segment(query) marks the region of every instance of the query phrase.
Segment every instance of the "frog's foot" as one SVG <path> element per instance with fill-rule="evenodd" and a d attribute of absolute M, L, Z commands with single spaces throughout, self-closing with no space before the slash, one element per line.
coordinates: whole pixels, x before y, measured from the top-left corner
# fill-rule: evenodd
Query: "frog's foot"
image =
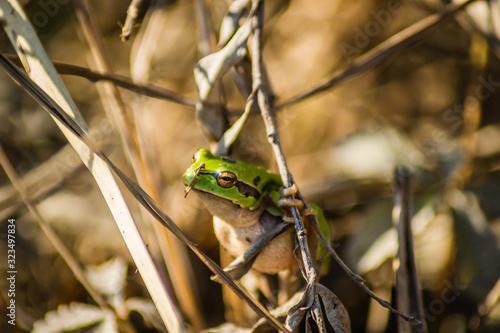
<path fill-rule="evenodd" d="M 298 193 L 298 189 L 296 185 L 296 184 L 291 185 L 293 186 L 287 187 L 282 187 L 280 191 L 281 196 L 284 197 L 292 196 Z"/>
<path fill-rule="evenodd" d="M 285 214 L 282 218 L 284 222 L 291 223 L 295 223 L 289 207 L 297 207 L 300 211 L 303 207 L 303 201 L 293 198 L 289 198 L 287 197 L 295 195 L 298 191 L 297 187 L 294 183 L 291 187 L 284 187 L 280 189 L 281 199 L 277 200 L 276 204 L 281 210 L 285 212 Z"/>
<path fill-rule="evenodd" d="M 298 199 L 284 198 L 282 198 L 277 201 L 277 206 L 282 209 L 287 208 L 293 207 L 297 207 L 300 211 L 302 209 L 304 205 L 302 201 Z"/>
<path fill-rule="evenodd" d="M 294 223 L 293 215 L 291 217 L 290 207 L 297 207 L 300 212 L 301 216 L 303 217 L 311 215 L 316 215 L 315 210 L 309 207 L 304 209 L 304 205 L 303 201 L 298 199 L 292 198 L 288 198 L 286 197 L 295 195 L 298 191 L 297 187 L 294 183 L 291 187 L 286 188 L 282 188 L 280 191 L 282 197 L 277 201 L 276 205 L 286 213 L 283 217 L 283 222 Z"/>
<path fill-rule="evenodd" d="M 316 210 L 312 209 L 314 208 L 309 207 L 307 208 L 302 210 L 301 212 L 301 216 L 305 217 L 308 216 L 312 216 L 310 215 L 316 216 L 317 214 Z"/>

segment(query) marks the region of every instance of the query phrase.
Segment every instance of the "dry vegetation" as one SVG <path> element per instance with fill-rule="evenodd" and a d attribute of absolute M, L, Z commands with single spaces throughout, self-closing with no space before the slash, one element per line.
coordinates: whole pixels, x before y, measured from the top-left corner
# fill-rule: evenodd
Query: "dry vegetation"
<path fill-rule="evenodd" d="M 274 102 L 281 143 L 289 168 L 304 197 L 324 208 L 333 236 L 333 246 L 351 269 L 362 276 L 377 295 L 394 302 L 394 257 L 398 248 L 397 233 L 392 225 L 393 194 L 392 181 L 395 165 L 404 164 L 412 173 L 414 246 L 428 332 L 500 331 L 500 259 L 500 112 L 500 4 L 493 0 L 489 11 L 441 18 L 426 34 L 419 34 L 414 24 L 444 8 L 439 1 L 274 0 L 265 2 L 262 56 Z M 88 73 L 57 66 L 68 90 L 96 141 L 115 164 L 142 186 L 195 244 L 218 263 L 219 247 L 212 230 L 211 217 L 195 196 L 184 197 L 181 177 L 197 148 L 214 148 L 225 127 L 205 118 L 196 119 L 194 104 L 198 97 L 193 68 L 203 56 L 216 51 L 220 25 L 231 1 L 220 0 L 170 1 L 145 1 L 139 9 L 139 18 L 128 41 L 122 42 L 118 22 L 126 22 L 127 1 L 21 1 L 51 61 L 129 76 L 138 84 L 152 83 L 181 95 L 183 103 L 145 96 L 139 86 L 122 90 L 105 81 L 91 82 Z M 150 296 L 96 183 L 48 114 L 4 73 L 0 70 L 0 145 L 22 180 L 30 201 L 84 270 L 94 289 L 121 320 L 118 329 L 123 332 L 154 332 L 163 330 L 151 310 Z M 65 309 L 76 318 L 80 312 L 88 317 L 102 306 L 80 283 L 42 229 L 4 172 L 0 174 L 0 271 L 0 331 L 12 330 L 5 320 L 8 284 L 5 280 L 8 218 L 16 218 L 16 331 L 27 331 L 50 311 L 64 312 L 60 305 L 76 304 L 81 308 Z M 146 212 L 124 186 L 120 187 L 170 295 L 180 303 L 179 313 L 193 332 L 226 322 L 221 285 L 210 280 L 211 271 Z M 334 263 L 320 281 L 340 298 L 350 315 L 353 332 L 397 332 L 397 318 L 371 299 Z M 278 170 L 261 116 L 254 110 L 232 147 L 232 156 Z M 393 42 L 393 52 L 384 50 L 363 67 L 352 71 L 326 89 L 298 101 L 293 99 L 346 66 L 357 64 L 355 59 L 409 26 L 417 36 Z M 233 123 L 244 110 L 247 97 L 228 73 L 220 82 L 215 105 L 227 105 L 227 121 Z M 0 53 L 16 54 L 4 31 L 0 35 Z M 487 39 L 476 25 L 491 28 L 492 21 L 497 33 L 489 31 Z M 107 269 L 96 268 L 111 259 Z"/>

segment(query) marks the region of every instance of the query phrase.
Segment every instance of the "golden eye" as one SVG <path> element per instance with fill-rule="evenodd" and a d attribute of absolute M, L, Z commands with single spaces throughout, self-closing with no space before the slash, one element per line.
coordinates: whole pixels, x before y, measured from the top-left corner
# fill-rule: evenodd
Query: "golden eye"
<path fill-rule="evenodd" d="M 219 173 L 218 173 L 216 178 L 217 182 L 218 185 L 223 188 L 229 188 L 235 185 L 237 179 L 236 175 L 232 172 L 228 171 L 223 171 Z"/>

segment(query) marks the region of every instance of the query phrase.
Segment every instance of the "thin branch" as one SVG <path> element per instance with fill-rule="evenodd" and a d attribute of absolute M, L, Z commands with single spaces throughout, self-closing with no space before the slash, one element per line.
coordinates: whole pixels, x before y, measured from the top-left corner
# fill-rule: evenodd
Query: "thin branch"
<path fill-rule="evenodd" d="M 135 23 L 139 13 L 139 8 L 144 0 L 132 0 L 127 10 L 127 16 L 124 24 L 122 28 L 122 32 L 120 36 L 123 42 L 124 42 L 129 39 L 130 36 Z"/>
<path fill-rule="evenodd" d="M 60 75 L 68 75 L 81 77 L 86 79 L 93 83 L 101 81 L 108 81 L 119 87 L 138 94 L 171 102 L 181 105 L 189 107 L 194 109 L 196 106 L 197 99 L 185 96 L 173 91 L 154 84 L 140 84 L 135 82 L 129 77 L 118 74 L 103 73 L 86 67 L 59 62 L 52 62 L 54 66 Z M 235 107 L 227 106 L 226 111 L 229 116 L 241 116 L 243 110 Z M 20 59 L 15 55 L 0 53 L 20 67 L 22 65 Z"/>
<path fill-rule="evenodd" d="M 398 316 L 410 322 L 420 322 L 412 316 L 408 316 L 400 312 L 391 306 L 391 304 L 379 297 L 364 284 L 365 281 L 359 276 L 351 271 L 345 264 L 335 251 L 322 233 L 315 217 L 311 216 L 309 218 L 314 229 L 319 236 L 325 247 L 329 253 L 333 256 L 336 261 L 346 273 L 350 277 L 351 277 L 357 285 L 367 293 L 370 297 L 376 301 L 382 306 L 388 309 L 393 313 Z"/>
<path fill-rule="evenodd" d="M 363 290 L 373 299 L 379 303 L 382 306 L 390 310 L 391 312 L 407 321 L 415 323 L 419 323 L 419 320 L 412 316 L 408 316 L 393 308 L 389 302 L 384 300 L 378 296 L 364 284 L 365 280 L 358 275 L 353 272 L 343 261 L 336 252 L 331 246 L 329 241 L 325 237 L 321 231 L 316 216 L 310 215 L 309 217 L 310 223 L 313 227 L 316 233 L 329 253 L 349 277 Z M 305 208 L 307 208 L 307 204 L 304 199 L 300 191 L 298 191 L 297 195 L 300 200 L 304 202 Z"/>
<path fill-rule="evenodd" d="M 415 313 L 415 317 L 421 322 L 411 326 L 408 322 L 398 318 L 398 328 L 400 332 L 410 332 L 414 331 L 423 333 L 427 332 L 427 328 L 424 315 L 423 304 L 417 272 L 416 268 L 411 223 L 412 212 L 411 211 L 411 176 L 409 170 L 404 167 L 396 167 L 394 178 L 394 199 L 393 221 L 398 230 L 398 235 L 399 245 L 398 254 L 395 260 L 397 264 L 396 277 L 396 300 L 398 310 L 407 313 Z"/>
<path fill-rule="evenodd" d="M 386 60 L 390 56 L 402 49 L 410 46 L 421 40 L 440 24 L 457 12 L 476 0 L 468 0 L 464 1 L 454 1 L 442 9 L 437 13 L 427 17 L 396 34 L 356 59 L 346 68 L 335 72 L 329 77 L 301 93 L 283 102 L 279 103 L 276 108 L 279 110 L 303 101 L 308 98 L 331 89 L 343 82 L 370 69 Z"/>
<path fill-rule="evenodd" d="M 261 43 L 262 35 L 263 13 L 263 1 L 258 0 L 253 3 L 258 6 L 256 12 L 254 19 L 254 34 L 252 44 L 252 57 L 253 91 L 255 91 L 262 117 L 264 121 L 269 142 L 273 149 L 277 162 L 282 180 L 285 188 L 290 188 L 294 184 L 292 176 L 287 166 L 279 139 L 279 135 L 274 116 L 272 113 L 268 98 L 266 94 L 265 87 L 262 82 L 262 48 Z M 313 288 L 314 300 L 311 307 L 312 315 L 321 333 L 326 331 L 325 325 L 322 314 L 318 296 L 315 288 L 318 278 L 311 256 L 308 245 L 305 228 L 302 221 L 300 213 L 297 207 L 291 206 L 291 210 L 294 220 L 297 239 L 300 247 L 302 258 L 302 263 L 301 267 L 304 271 L 309 285 Z M 294 195 L 290 195 L 288 199 L 294 199 Z"/>
<path fill-rule="evenodd" d="M 150 97 L 165 100 L 193 108 L 195 109 L 196 99 L 185 96 L 157 85 L 149 84 L 135 84 L 131 78 L 117 74 L 104 73 L 84 67 L 58 62 L 52 62 L 60 75 L 67 75 L 78 76 L 86 79 L 91 82 L 108 81 L 121 88 Z M 16 55 L 2 54 L 7 58 L 19 66 L 22 64 L 20 60 Z"/>

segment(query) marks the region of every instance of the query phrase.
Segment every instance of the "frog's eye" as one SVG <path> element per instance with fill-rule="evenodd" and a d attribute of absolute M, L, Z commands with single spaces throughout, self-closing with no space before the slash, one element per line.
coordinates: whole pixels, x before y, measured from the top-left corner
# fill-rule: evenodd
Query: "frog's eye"
<path fill-rule="evenodd" d="M 227 171 L 223 171 L 219 173 L 218 173 L 216 178 L 217 182 L 218 185 L 223 188 L 229 188 L 233 186 L 234 186 L 237 181 L 237 177 L 236 176 L 233 172 Z"/>

